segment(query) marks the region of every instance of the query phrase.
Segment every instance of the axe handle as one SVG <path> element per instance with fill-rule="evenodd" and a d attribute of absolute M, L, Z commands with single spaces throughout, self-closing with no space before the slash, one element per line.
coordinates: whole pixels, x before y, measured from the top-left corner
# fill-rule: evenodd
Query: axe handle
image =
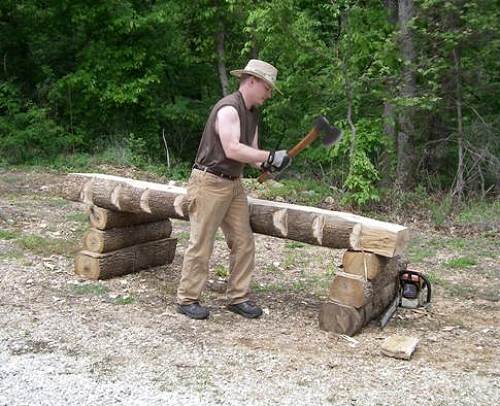
<path fill-rule="evenodd" d="M 299 153 L 309 145 L 318 137 L 319 129 L 315 127 L 315 128 L 311 129 L 309 133 L 298 143 L 291 149 L 287 151 L 288 157 L 292 158 L 299 154 Z M 258 182 L 261 183 L 273 177 L 271 173 L 267 171 L 261 173 L 258 179 Z"/>
<path fill-rule="evenodd" d="M 315 127 L 298 143 L 291 149 L 287 152 L 288 156 L 292 158 L 299 154 L 299 153 L 314 141 L 318 136 L 319 130 Z"/>

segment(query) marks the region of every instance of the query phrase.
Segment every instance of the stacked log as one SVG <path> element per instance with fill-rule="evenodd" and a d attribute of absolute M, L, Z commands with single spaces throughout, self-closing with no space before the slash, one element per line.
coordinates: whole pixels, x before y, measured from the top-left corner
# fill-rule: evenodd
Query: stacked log
<path fill-rule="evenodd" d="M 147 268 L 172 263 L 175 254 L 176 238 L 171 238 L 172 226 L 169 218 L 156 214 L 119 212 L 106 209 L 93 205 L 88 210 L 90 227 L 83 239 L 83 250 L 76 255 L 75 262 L 75 273 L 89 279 L 105 279 L 130 273 Z"/>
<path fill-rule="evenodd" d="M 398 292 L 399 286 L 399 257 L 388 258 L 372 253 L 348 250 L 343 257 L 342 271 L 338 272 L 330 285 L 328 301 L 321 305 L 319 317 L 319 321 L 321 329 L 351 336 L 358 332 L 373 319 L 377 318 L 394 299 Z"/>

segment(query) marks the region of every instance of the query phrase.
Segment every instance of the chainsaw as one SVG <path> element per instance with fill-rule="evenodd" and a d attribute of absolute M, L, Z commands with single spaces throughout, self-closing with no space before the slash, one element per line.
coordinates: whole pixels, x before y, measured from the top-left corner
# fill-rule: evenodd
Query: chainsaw
<path fill-rule="evenodd" d="M 403 269 L 399 271 L 399 288 L 395 298 L 383 313 L 382 317 L 380 319 L 380 326 L 383 328 L 389 321 L 396 312 L 399 307 L 408 309 L 427 308 L 430 306 L 432 293 L 431 284 L 428 278 L 423 273 L 413 270 Z"/>

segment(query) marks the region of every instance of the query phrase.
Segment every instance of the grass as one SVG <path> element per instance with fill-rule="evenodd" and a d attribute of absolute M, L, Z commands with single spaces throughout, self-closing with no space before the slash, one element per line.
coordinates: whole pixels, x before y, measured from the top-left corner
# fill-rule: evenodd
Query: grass
<path fill-rule="evenodd" d="M 444 265 L 453 268 L 465 269 L 475 265 L 477 265 L 477 263 L 476 259 L 469 257 L 460 257 L 458 258 L 454 258 L 446 262 Z"/>
<path fill-rule="evenodd" d="M 22 249 L 26 249 L 37 255 L 49 256 L 54 254 L 57 255 L 62 255 L 68 257 L 72 256 L 77 248 L 76 243 L 72 241 L 41 236 L 39 235 L 27 234 L 29 235 L 23 235 L 16 240 L 16 242 Z"/>
<path fill-rule="evenodd" d="M 293 241 L 289 241 L 291 242 L 286 242 L 285 247 L 285 248 L 292 249 L 302 248 L 306 246 L 305 245 L 304 243 Z"/>
<path fill-rule="evenodd" d="M 229 272 L 227 268 L 223 265 L 216 265 L 214 268 L 214 272 L 217 277 L 225 279 L 226 278 L 229 276 Z"/>
<path fill-rule="evenodd" d="M 101 296 L 107 293 L 109 290 L 107 287 L 100 283 L 90 283 L 88 284 L 70 285 L 73 293 L 77 295 L 88 295 Z"/>
<path fill-rule="evenodd" d="M 83 212 L 72 212 L 65 215 L 65 219 L 68 221 L 71 221 L 79 223 L 85 223 L 85 225 L 88 221 L 88 214 Z"/>
<path fill-rule="evenodd" d="M 190 234 L 189 232 L 185 231 L 181 231 L 177 233 L 176 233 L 175 237 L 179 240 L 189 240 Z"/>
<path fill-rule="evenodd" d="M 19 238 L 20 234 L 18 231 L 4 230 L 0 230 L 0 240 L 13 240 Z"/>
<path fill-rule="evenodd" d="M 136 299 L 133 296 L 129 295 L 120 295 L 112 300 L 112 303 L 118 305 L 123 305 L 132 304 L 136 303 Z"/>

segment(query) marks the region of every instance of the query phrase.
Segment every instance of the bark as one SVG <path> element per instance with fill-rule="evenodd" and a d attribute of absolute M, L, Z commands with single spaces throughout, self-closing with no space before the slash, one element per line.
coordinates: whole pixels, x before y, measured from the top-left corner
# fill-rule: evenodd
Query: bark
<path fill-rule="evenodd" d="M 175 254 L 175 250 L 177 239 L 173 238 L 167 238 L 159 240 L 124 248 L 110 252 L 101 254 L 88 251 L 82 251 L 78 253 L 75 259 L 75 273 L 89 279 L 106 279 L 135 272 L 141 269 L 172 263 Z"/>
<path fill-rule="evenodd" d="M 84 248 L 89 251 L 100 253 L 114 251 L 122 248 L 147 242 L 166 238 L 170 236 L 172 231 L 172 226 L 170 220 L 164 220 L 162 221 L 119 228 L 103 231 L 95 229 L 90 229 L 84 237 Z"/>
<path fill-rule="evenodd" d="M 375 220 L 352 214 L 309 207 L 249 198 L 251 226 L 254 232 L 333 248 L 344 248 L 366 251 L 389 257 L 399 255 L 405 248 L 409 237 L 408 228 L 399 225 Z M 115 176 L 96 174 L 69 174 L 63 185 L 62 193 L 67 199 L 97 205 L 106 209 L 139 213 L 145 213 L 187 220 L 188 216 L 187 203 L 185 198 L 186 192 L 184 188 L 134 180 Z"/>
<path fill-rule="evenodd" d="M 414 116 L 414 107 L 404 107 L 401 111 L 399 119 L 400 128 L 397 139 L 397 153 L 398 157 L 397 168 L 397 187 L 401 190 L 409 190 L 414 184 L 415 169 L 416 155 L 415 157 L 414 143 L 415 131 L 413 122 Z M 414 66 L 416 58 L 414 46 L 413 34 L 409 25 L 414 16 L 414 5 L 413 0 L 399 0 L 400 45 L 400 50 L 403 62 L 402 73 L 402 79 L 400 95 L 403 99 L 416 97 L 416 78 Z"/>

